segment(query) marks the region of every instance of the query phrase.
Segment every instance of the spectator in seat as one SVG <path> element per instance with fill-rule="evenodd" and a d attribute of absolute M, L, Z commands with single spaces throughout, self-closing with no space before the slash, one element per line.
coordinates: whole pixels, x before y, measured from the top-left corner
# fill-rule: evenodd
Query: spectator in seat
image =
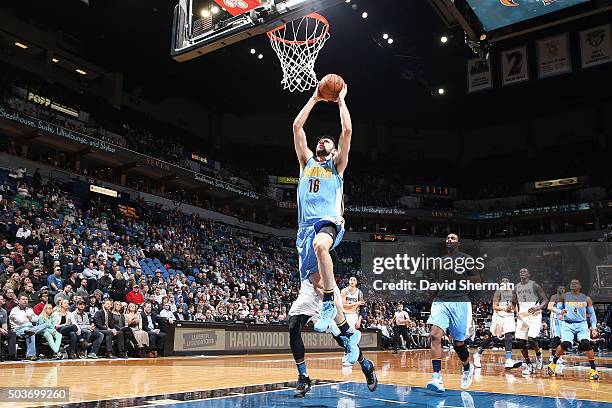
<path fill-rule="evenodd" d="M 126 282 L 123 275 L 120 271 L 117 271 L 115 278 L 111 285 L 111 294 L 112 298 L 116 301 L 122 302 L 126 301 L 126 295 L 127 291 Z"/>
<path fill-rule="evenodd" d="M 49 289 L 49 295 L 53 296 L 64 289 L 64 285 L 63 280 L 61 277 L 62 272 L 60 266 L 53 268 L 53 274 L 48 277 L 47 282 Z"/>
<path fill-rule="evenodd" d="M 80 279 L 78 288 L 76 289 L 75 293 L 83 299 L 87 299 L 89 297 L 88 286 L 88 280 L 84 278 L 83 278 L 81 279 Z"/>
<path fill-rule="evenodd" d="M 53 307 L 51 304 L 47 304 L 43 309 L 38 317 L 38 323 L 37 328 L 39 327 L 43 329 L 42 333 L 45 338 L 48 342 L 49 346 L 53 352 L 53 357 L 56 359 L 61 359 L 62 357 L 59 351 L 61 345 L 62 335 L 55 327 L 55 321 L 52 315 L 53 313 Z"/>
<path fill-rule="evenodd" d="M 126 302 L 131 303 L 133 303 L 139 306 L 140 306 L 144 304 L 144 298 L 141 292 L 140 291 L 140 286 L 136 285 L 135 285 L 132 290 L 126 296 Z"/>
<path fill-rule="evenodd" d="M 204 312 L 204 317 L 203 321 L 206 322 L 214 322 L 216 321 L 212 311 L 211 309 L 206 309 L 205 314 Z"/>
<path fill-rule="evenodd" d="M 138 352 L 138 356 L 142 358 L 146 357 L 146 351 L 149 346 L 149 337 L 148 333 L 142 330 L 142 322 L 140 314 L 138 312 L 138 306 L 134 303 L 128 303 L 127 310 L 124 316 L 127 326 L 131 329 L 139 347 Z"/>
<path fill-rule="evenodd" d="M 123 311 L 124 307 L 122 303 L 116 300 L 113 304 L 112 317 L 114 321 L 114 326 L 120 329 L 124 334 L 124 349 L 127 351 L 131 343 L 134 350 L 137 351 L 139 350 L 139 346 L 134 335 L 133 331 L 127 325 Z"/>
<path fill-rule="evenodd" d="M 93 291 L 97 289 L 98 283 L 98 279 L 102 277 L 103 274 L 95 267 L 93 262 L 89 262 L 82 272 L 83 277 L 87 279 L 88 285 L 88 291 Z"/>
<path fill-rule="evenodd" d="M 48 302 L 48 292 L 44 289 L 39 295 L 39 301 L 33 308 L 33 310 L 36 315 L 40 315 L 40 314 L 44 307 Z"/>
<path fill-rule="evenodd" d="M 34 291 L 34 285 L 30 282 L 29 282 L 24 285 L 23 292 L 19 295 L 25 295 L 28 299 L 28 307 L 32 308 L 36 305 L 38 298 Z"/>
<path fill-rule="evenodd" d="M 58 305 L 60 300 L 62 299 L 70 301 L 71 298 L 73 293 L 72 290 L 72 286 L 70 285 L 66 285 L 62 290 L 55 294 L 53 303 L 54 305 Z"/>
<path fill-rule="evenodd" d="M 160 304 L 156 301 L 154 293 L 149 295 L 148 303 L 150 303 L 152 308 L 152 313 L 158 314 L 160 313 L 162 308 Z"/>
<path fill-rule="evenodd" d="M 75 271 L 71 271 L 68 279 L 64 281 L 64 286 L 70 285 L 73 289 L 75 292 L 80 286 L 80 281 L 78 277 L 78 273 Z"/>
<path fill-rule="evenodd" d="M 89 298 L 89 302 L 86 307 L 86 312 L 93 318 L 98 311 L 102 309 L 102 307 L 96 296 L 92 294 Z"/>
<path fill-rule="evenodd" d="M 102 309 L 96 312 L 93 318 L 96 329 L 97 329 L 104 334 L 106 343 L 106 356 L 109 358 L 115 358 L 112 352 L 113 339 L 117 340 L 119 355 L 123 358 L 127 358 L 127 354 L 125 352 L 124 343 L 124 335 L 120 328 L 114 327 L 114 320 L 111 315 L 112 314 L 113 302 L 111 299 L 106 299 L 103 304 Z"/>
<path fill-rule="evenodd" d="M 149 336 L 150 350 L 149 357 L 158 357 L 163 352 L 165 341 L 167 334 L 160 331 L 156 314 L 152 313 L 152 305 L 148 302 L 144 304 L 144 309 L 141 315 L 143 330 L 147 332 Z"/>
<path fill-rule="evenodd" d="M 11 288 L 13 289 L 15 294 L 17 294 L 21 292 L 23 284 L 22 279 L 19 273 L 13 273 L 10 278 L 7 282 L 5 286 L 5 288 Z"/>
<path fill-rule="evenodd" d="M 81 348 L 86 350 L 92 345 L 82 338 L 82 333 L 80 329 L 72 320 L 72 315 L 69 310 L 69 300 L 61 299 L 56 310 L 52 316 L 54 320 L 56 330 L 61 333 L 62 336 L 67 336 L 70 340 L 70 346 L 68 350 L 68 359 L 74 359 L 77 355 L 77 342 Z"/>
<path fill-rule="evenodd" d="M 113 280 L 110 274 L 109 270 L 105 269 L 103 265 L 100 265 L 100 269 L 103 270 L 103 275 L 98 281 L 98 289 L 102 291 L 104 293 L 109 293 L 111 285 L 112 285 L 112 280 Z"/>
<path fill-rule="evenodd" d="M 72 322 L 79 328 L 81 337 L 89 343 L 91 344 L 91 350 L 86 356 L 91 359 L 96 359 L 98 358 L 97 354 L 104 339 L 103 333 L 97 330 L 94 324 L 89 322 L 89 317 L 85 310 L 86 303 L 82 300 L 79 300 L 76 304 L 76 309 L 72 314 Z"/>
<path fill-rule="evenodd" d="M 9 313 L 10 313 L 14 307 L 16 307 L 18 302 L 17 301 L 15 297 L 15 293 L 13 289 L 11 288 L 5 288 L 5 303 L 4 307 L 8 314 Z"/>
<path fill-rule="evenodd" d="M 28 301 L 27 297 L 19 297 L 18 305 L 12 309 L 9 315 L 9 319 L 12 327 L 14 328 L 15 332 L 18 337 L 26 336 L 26 343 L 27 349 L 26 354 L 26 358 L 32 361 L 37 360 L 35 337 L 34 339 L 35 334 L 45 331 L 47 327 L 35 325 L 38 320 L 38 316 L 34 313 L 32 309 L 27 307 Z"/>
<path fill-rule="evenodd" d="M 175 320 L 179 320 L 179 321 L 183 320 L 187 320 L 186 315 L 185 317 L 184 309 L 182 305 L 179 305 L 177 308 L 176 312 L 174 312 Z"/>
<path fill-rule="evenodd" d="M 0 294 L 0 362 L 5 360 L 5 355 L 3 350 L 2 343 L 6 340 L 8 344 L 7 354 L 8 356 L 8 360 L 14 361 L 17 360 L 16 353 L 17 355 L 16 340 L 16 333 L 8 328 L 8 313 L 4 308 L 5 300 L 4 295 Z"/>
<path fill-rule="evenodd" d="M 175 317 L 171 310 L 171 304 L 167 302 L 167 303 L 164 304 L 164 309 L 160 312 L 159 317 L 161 317 L 167 319 L 168 323 L 173 324 L 175 320 Z"/>
<path fill-rule="evenodd" d="M 31 280 L 34 286 L 35 291 L 39 292 L 42 287 L 46 287 L 48 283 L 47 278 L 45 278 L 42 274 L 42 269 L 40 268 L 34 268 Z"/>

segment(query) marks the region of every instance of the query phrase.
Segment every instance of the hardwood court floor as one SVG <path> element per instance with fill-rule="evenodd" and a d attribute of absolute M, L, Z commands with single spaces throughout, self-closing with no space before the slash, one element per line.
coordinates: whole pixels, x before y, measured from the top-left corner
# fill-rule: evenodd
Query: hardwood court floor
<path fill-rule="evenodd" d="M 170 394 L 292 381 L 296 380 L 296 371 L 291 355 L 285 354 L 270 355 L 179 357 L 151 359 L 109 360 L 66 360 L 58 362 L 10 363 L 0 363 L 0 387 L 20 386 L 35 387 L 70 387 L 70 403 L 128 398 L 115 406 L 131 406 L 146 405 L 141 401 L 129 400 L 134 397 Z M 482 359 L 483 367 L 476 370 L 474 381 L 468 391 L 480 391 L 504 394 L 557 397 L 606 402 L 612 402 L 612 356 L 596 358 L 602 379 L 598 382 L 588 381 L 588 365 L 585 357 L 566 356 L 567 364 L 562 376 L 551 380 L 543 370 L 530 377 L 522 377 L 521 370 L 504 371 L 502 365 L 504 358 L 503 352 L 486 351 Z M 429 351 L 408 351 L 395 354 L 388 352 L 367 352 L 367 357 L 374 361 L 380 383 L 402 386 L 423 387 L 430 378 L 431 363 Z M 364 378 L 357 364 L 351 373 L 341 370 L 341 353 L 307 353 L 308 371 L 312 379 L 364 382 Z M 443 356 L 443 375 L 447 389 L 459 389 L 459 362 L 454 352 L 445 352 Z M 44 406 L 44 403 L 24 403 L 18 404 L 0 401 L 0 407 Z"/>

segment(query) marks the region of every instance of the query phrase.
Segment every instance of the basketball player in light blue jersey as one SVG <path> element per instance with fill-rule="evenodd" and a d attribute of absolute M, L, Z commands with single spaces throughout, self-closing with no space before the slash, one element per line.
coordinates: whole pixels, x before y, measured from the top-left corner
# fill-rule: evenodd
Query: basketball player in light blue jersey
<path fill-rule="evenodd" d="M 579 343 L 579 349 L 585 352 L 590 364 L 589 380 L 599 380 L 599 375 L 596 369 L 594 358 L 594 351 L 590 341 L 591 333 L 595 338 L 598 334 L 597 329 L 597 320 L 592 301 L 590 297 L 581 292 L 581 282 L 577 279 L 573 279 L 570 284 L 570 292 L 561 295 L 554 310 L 554 312 L 563 317 L 561 324 L 561 343 L 554 352 L 553 360 L 548 367 L 548 374 L 553 377 L 556 376 L 556 365 L 558 360 L 570 347 L 576 337 Z M 587 323 L 587 312 L 590 325 L 590 331 Z"/>
<path fill-rule="evenodd" d="M 304 126 L 313 107 L 319 102 L 325 100 L 318 94 L 318 88 L 300 112 L 293 123 L 294 143 L 297 156 L 300 166 L 300 176 L 297 189 L 298 217 L 299 227 L 296 242 L 299 258 L 299 269 L 302 280 L 310 279 L 316 290 L 322 293 L 322 307 L 314 327 L 317 332 L 326 332 L 334 320 L 340 331 L 340 336 L 345 343 L 348 364 L 355 364 L 359 356 L 358 344 L 361 338 L 361 332 L 350 327 L 345 318 L 341 302 L 334 294 L 335 283 L 332 259 L 329 252 L 339 244 L 344 234 L 343 203 L 343 175 L 347 166 L 352 134 L 351 117 L 345 101 L 347 90 L 346 84 L 335 101 L 339 107 L 342 130 L 338 144 L 330 137 L 324 136 L 318 141 L 315 154 L 308 147 Z"/>

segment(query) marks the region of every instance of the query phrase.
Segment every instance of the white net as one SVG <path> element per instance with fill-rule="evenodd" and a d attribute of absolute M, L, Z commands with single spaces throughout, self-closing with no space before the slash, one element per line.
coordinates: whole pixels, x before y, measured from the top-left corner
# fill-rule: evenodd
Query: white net
<path fill-rule="evenodd" d="M 325 18 L 318 14 L 314 13 L 282 26 L 267 33 L 272 46 L 280 61 L 283 74 L 283 78 L 281 82 L 283 89 L 287 89 L 291 92 L 297 91 L 302 92 L 317 86 L 318 82 L 314 68 L 317 57 L 320 51 L 329 37 L 329 24 Z"/>

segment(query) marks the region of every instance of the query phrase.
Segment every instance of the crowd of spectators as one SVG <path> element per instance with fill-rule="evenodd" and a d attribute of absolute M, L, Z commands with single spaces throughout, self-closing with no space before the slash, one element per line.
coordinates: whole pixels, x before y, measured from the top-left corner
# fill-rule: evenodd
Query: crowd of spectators
<path fill-rule="evenodd" d="M 573 174 L 578 167 L 584 174 L 601 172 L 598 160 L 584 161 L 581 157 L 590 155 L 588 145 L 555 148 L 555 152 L 535 161 L 519 153 L 496 158 L 475 160 L 464 167 L 447 160 L 414 160 L 394 165 L 387 163 L 383 168 L 369 165 L 372 161 L 358 156 L 356 151 L 345 188 L 348 204 L 403 208 L 423 208 L 435 210 L 456 210 L 452 199 L 433 196 L 409 197 L 413 192 L 409 185 L 425 185 L 456 187 L 461 200 L 486 200 L 478 205 L 481 212 L 516 208 L 508 201 L 495 199 L 524 194 L 524 183 L 535 177 L 545 179 L 560 174 Z M 0 78 L 0 101 L 17 110 L 75 131 L 190 169 L 187 153 L 198 152 L 198 146 L 193 144 L 195 139 L 174 127 L 126 108 L 119 112 L 104 101 L 84 90 L 80 93 L 4 64 Z M 223 169 L 208 169 L 213 177 L 265 194 L 268 175 L 298 176 L 296 165 L 288 166 L 286 162 L 276 163 L 270 162 L 256 168 L 245 166 L 243 158 L 265 155 L 270 148 L 265 147 L 243 146 L 242 149 L 230 148 L 224 150 L 232 154 L 215 153 L 222 156 Z M 27 97 L 18 93 L 24 90 L 65 103 L 77 111 L 88 113 L 77 117 L 69 117 L 27 101 Z M 168 191 L 163 194 L 193 202 L 198 198 L 182 191 Z M 100 171 L 82 166 L 81 173 L 95 173 L 107 180 L 118 177 L 108 174 L 107 168 Z M 576 203 L 577 198 L 571 195 L 555 196 L 551 198 L 556 203 Z M 131 184 L 139 184 L 141 189 L 151 191 L 156 188 L 139 180 L 130 180 Z M 67 166 L 74 170 L 68 158 L 50 160 L 60 166 Z M 472 177 L 459 177 L 458 174 L 478 175 L 476 184 Z M 558 169 L 560 163 L 571 169 L 568 173 Z M 546 199 L 538 196 L 538 205 L 547 205 Z M 612 186 L 609 179 L 602 181 L 603 185 Z M 292 154 L 283 149 L 281 155 Z M 496 168 L 495 172 L 486 171 L 487 168 Z M 582 150 L 586 151 L 584 155 L 575 153 Z M 608 196 L 612 196 L 611 187 Z"/>
<path fill-rule="evenodd" d="M 16 358 L 18 338 L 26 341 L 21 348 L 27 358 L 34 360 L 41 354 L 49 358 L 136 356 L 153 358 L 163 355 L 167 340 L 165 332 L 175 321 L 230 322 L 239 321 L 254 324 L 285 324 L 290 303 L 297 297 L 299 283 L 295 275 L 297 268 L 293 244 L 270 236 L 256 237 L 247 231 L 143 202 L 131 202 L 131 212 L 114 203 L 99 201 L 82 201 L 36 175 L 29 177 L 22 172 L 1 170 L 0 174 L 2 194 L 0 218 L 0 346 L 5 342 L 7 358 Z M 361 327 L 381 329 L 385 346 L 392 348 L 426 348 L 429 344 L 429 330 L 426 324 L 430 304 L 412 302 L 400 307 L 395 303 L 368 302 L 361 310 Z M 340 287 L 345 287 L 349 275 L 359 275 L 359 244 L 347 243 L 338 250 L 337 279 Z M 489 303 L 476 303 L 473 308 L 476 319 L 484 320 L 491 312 Z M 394 319 L 398 311 L 406 312 L 412 319 L 404 334 Z M 610 335 L 605 335 L 606 347 Z"/>

